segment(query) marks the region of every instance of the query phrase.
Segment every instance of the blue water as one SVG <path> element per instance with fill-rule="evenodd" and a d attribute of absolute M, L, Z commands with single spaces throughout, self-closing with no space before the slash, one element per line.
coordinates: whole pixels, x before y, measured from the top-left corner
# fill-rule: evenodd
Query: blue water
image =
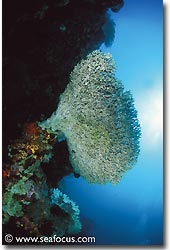
<path fill-rule="evenodd" d="M 143 132 L 141 140 L 141 152 L 137 164 L 133 169 L 126 173 L 121 181 L 118 185 L 114 186 L 110 184 L 103 185 L 89 184 L 82 178 L 75 178 L 71 175 L 64 178 L 60 183 L 60 188 L 72 199 L 79 205 L 83 227 L 81 235 L 96 236 L 96 245 L 159 245 L 163 244 L 163 160 L 162 137 L 159 137 L 156 141 L 152 140 L 155 134 L 146 134 L 146 129 L 143 124 L 142 130 Z M 102 51 L 111 53 L 117 64 L 117 77 L 121 79 L 126 89 L 131 91 L 135 98 L 137 107 L 138 96 L 148 91 L 153 93 L 152 98 L 154 98 L 154 89 L 155 83 L 157 88 L 162 89 L 162 0 L 146 0 L 142 1 L 130 0 L 126 0 L 123 8 L 117 13 L 111 13 L 111 16 L 114 20 L 116 24 L 116 33 L 114 42 L 111 48 L 107 48 L 102 44 L 101 49 Z M 153 127 L 151 131 L 154 131 L 154 110 L 148 121 L 148 129 Z M 159 126 L 155 133 L 161 132 Z M 159 116 L 155 113 L 155 119 Z"/>

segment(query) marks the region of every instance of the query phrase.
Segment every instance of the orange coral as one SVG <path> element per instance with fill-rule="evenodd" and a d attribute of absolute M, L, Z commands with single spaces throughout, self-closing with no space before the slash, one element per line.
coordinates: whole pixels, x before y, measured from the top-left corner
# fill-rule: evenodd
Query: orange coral
<path fill-rule="evenodd" d="M 42 130 L 41 129 L 41 128 L 37 126 L 36 122 L 32 122 L 30 123 L 26 123 L 24 126 L 24 132 L 29 135 L 36 135 L 40 134 Z"/>
<path fill-rule="evenodd" d="M 10 171 L 8 170 L 3 170 L 2 174 L 3 178 L 11 177 L 10 176 Z"/>

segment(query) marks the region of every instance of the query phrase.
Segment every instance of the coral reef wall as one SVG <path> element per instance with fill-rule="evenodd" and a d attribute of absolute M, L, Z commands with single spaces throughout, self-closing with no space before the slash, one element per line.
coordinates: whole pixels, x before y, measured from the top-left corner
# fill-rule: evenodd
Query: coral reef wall
<path fill-rule="evenodd" d="M 58 104 L 60 95 L 64 90 L 69 80 L 69 76 L 75 65 L 88 54 L 99 47 L 104 42 L 109 46 L 114 39 L 115 29 L 114 21 L 110 20 L 107 11 L 109 7 L 116 12 L 123 6 L 123 0 L 38 0 L 18 0 L 14 1 L 4 0 L 3 5 L 3 224 L 3 233 L 10 233 L 14 235 L 51 235 L 55 232 L 59 235 L 76 232 L 81 229 L 78 206 L 57 189 L 57 184 L 60 178 L 74 171 L 70 165 L 66 142 L 59 143 L 53 140 L 53 136 L 46 131 L 42 131 L 37 125 L 37 121 L 41 121 L 49 117 Z M 61 198 L 67 201 L 63 208 L 56 198 L 51 200 L 51 188 L 56 188 L 52 194 L 60 194 Z M 106 36 L 108 28 L 111 32 L 111 37 Z M 75 172 L 75 177 L 80 177 Z"/>

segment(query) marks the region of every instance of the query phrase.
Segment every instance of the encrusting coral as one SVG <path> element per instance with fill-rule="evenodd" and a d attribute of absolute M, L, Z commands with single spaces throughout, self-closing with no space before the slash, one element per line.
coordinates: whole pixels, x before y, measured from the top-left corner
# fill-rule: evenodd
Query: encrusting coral
<path fill-rule="evenodd" d="M 97 50 L 91 53 L 75 67 L 70 76 L 70 81 L 60 99 L 59 105 L 57 109 L 50 118 L 40 123 L 41 127 L 55 134 L 60 130 L 65 134 L 70 154 L 70 160 L 75 172 L 81 175 L 90 183 L 105 183 L 110 182 L 114 184 L 119 182 L 124 172 L 130 169 L 136 163 L 139 151 L 140 126 L 137 117 L 137 112 L 134 106 L 134 101 L 130 92 L 125 90 L 122 84 L 115 76 L 115 63 L 112 59 L 110 54 L 105 54 Z"/>
<path fill-rule="evenodd" d="M 4 164 L 3 165 L 3 186 L 2 219 L 3 224 L 8 226 L 8 233 L 12 227 L 16 229 L 10 233 L 18 235 L 49 236 L 53 235 L 62 236 L 66 234 L 75 234 L 80 232 L 81 228 L 81 224 L 79 220 L 79 211 L 78 206 L 57 188 L 53 192 L 51 196 L 51 191 L 46 182 L 46 177 L 41 167 L 41 163 L 48 163 L 52 156 L 52 149 L 55 143 L 53 135 L 48 133 L 45 129 L 44 131 L 34 123 L 27 123 L 24 127 L 23 136 L 15 142 L 8 146 L 9 152 L 8 150 L 9 162 Z"/>

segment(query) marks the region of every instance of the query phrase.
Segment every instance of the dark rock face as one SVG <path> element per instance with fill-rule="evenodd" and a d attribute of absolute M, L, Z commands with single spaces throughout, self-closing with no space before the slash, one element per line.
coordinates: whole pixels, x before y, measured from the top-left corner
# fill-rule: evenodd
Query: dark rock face
<path fill-rule="evenodd" d="M 48 186 L 52 187 L 50 188 L 55 188 L 57 183 L 65 176 L 68 175 L 73 172 L 73 169 L 69 161 L 69 154 L 66 141 L 59 142 L 61 143 L 56 142 L 53 149 L 53 156 L 50 162 L 41 164 L 41 166 L 46 177 Z"/>
<path fill-rule="evenodd" d="M 98 48 L 105 40 L 105 36 L 103 32 L 102 27 L 107 20 L 106 12 L 108 7 L 115 10 L 119 9 L 123 4 L 123 0 L 56 0 L 36 1 L 32 0 L 26 1 L 17 0 L 15 1 L 5 0 L 3 3 L 3 104 L 4 144 L 8 144 L 10 139 L 16 139 L 20 134 L 20 127 L 26 122 L 44 119 L 50 115 L 57 105 L 60 93 L 63 92 L 68 82 L 70 73 L 77 62 L 93 50 Z"/>

